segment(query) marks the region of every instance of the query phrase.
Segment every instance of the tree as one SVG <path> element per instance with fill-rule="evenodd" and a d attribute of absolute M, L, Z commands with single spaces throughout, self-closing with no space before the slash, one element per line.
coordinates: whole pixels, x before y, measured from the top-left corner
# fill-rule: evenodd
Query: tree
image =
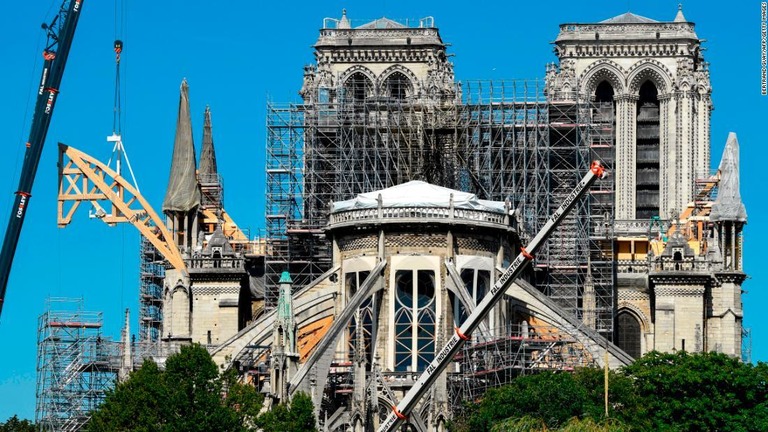
<path fill-rule="evenodd" d="M 35 432 L 36 428 L 34 424 L 28 420 L 20 420 L 17 415 L 10 418 L 4 423 L 0 423 L 0 432 Z"/>
<path fill-rule="evenodd" d="M 646 429 L 648 425 L 645 407 L 640 403 L 640 399 L 635 388 L 633 379 L 626 376 L 620 371 L 609 370 L 608 379 L 609 386 L 608 397 L 608 418 L 618 419 L 628 424 L 632 424 L 639 429 Z M 582 417 L 598 421 L 605 418 L 605 397 L 604 393 L 605 385 L 605 372 L 603 368 L 587 367 L 577 369 L 574 373 L 574 379 L 587 393 L 587 402 L 584 406 L 584 412 Z"/>
<path fill-rule="evenodd" d="M 456 421 L 452 428 L 457 431 L 471 431 L 475 432 L 490 431 L 493 424 L 502 420 L 527 416 L 539 419 L 550 428 L 557 427 L 567 422 L 570 418 L 582 415 L 585 411 L 585 404 L 589 403 L 587 393 L 570 373 L 543 372 L 538 374 L 520 377 L 512 381 L 509 385 L 488 391 L 480 404 L 469 404 L 465 417 Z"/>
<path fill-rule="evenodd" d="M 87 427 L 90 432 L 126 431 L 149 432 L 161 432 L 168 423 L 169 413 L 166 403 L 168 399 L 168 391 L 163 374 L 154 361 L 146 359 L 140 368 L 133 372 L 125 382 L 118 383 L 114 390 L 108 393 L 105 401 L 98 409 L 93 412 Z"/>
<path fill-rule="evenodd" d="M 157 432 L 186 431 L 240 431 L 253 424 L 253 420 L 261 407 L 262 398 L 254 389 L 236 382 L 236 377 L 229 375 L 220 376 L 217 367 L 204 347 L 196 344 L 180 348 L 180 352 L 167 358 L 165 372 L 152 361 L 147 359 L 140 368 L 131 374 L 125 382 L 117 384 L 114 390 L 109 392 L 105 401 L 93 414 L 87 427 L 90 432 L 123 431 Z M 226 397 L 222 397 L 225 382 L 229 391 Z"/>
<path fill-rule="evenodd" d="M 624 373 L 635 382 L 635 388 L 642 404 L 647 408 L 648 421 L 652 430 L 696 431 L 702 430 L 761 431 L 768 429 L 768 366 L 762 362 L 754 366 L 720 353 L 691 354 L 681 351 L 676 353 L 651 352 L 624 369 Z"/>
<path fill-rule="evenodd" d="M 238 379 L 237 373 L 234 369 L 230 369 L 223 374 L 223 382 L 226 389 L 225 405 L 234 411 L 237 415 L 239 419 L 239 423 L 249 428 L 253 427 L 263 405 L 264 397 L 254 386 L 241 383 Z"/>
<path fill-rule="evenodd" d="M 168 405 L 169 411 L 168 430 L 193 432 L 218 431 L 234 431 L 243 428 L 238 422 L 238 417 L 235 412 L 224 404 L 221 397 L 222 391 L 222 383 L 219 377 L 218 368 L 205 348 L 198 344 L 194 344 L 190 346 L 182 346 L 180 352 L 168 358 L 166 362 L 165 379 L 168 384 Z"/>
<path fill-rule="evenodd" d="M 289 404 L 282 403 L 276 406 L 271 410 L 263 414 L 257 419 L 256 424 L 258 427 L 265 431 L 298 432 L 316 432 L 315 419 L 313 412 L 313 406 L 310 396 L 302 392 L 297 392 Z"/>

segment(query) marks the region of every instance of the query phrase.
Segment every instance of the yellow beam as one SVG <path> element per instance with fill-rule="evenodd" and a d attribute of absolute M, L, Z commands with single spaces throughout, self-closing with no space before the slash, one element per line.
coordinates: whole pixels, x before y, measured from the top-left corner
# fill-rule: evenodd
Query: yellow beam
<path fill-rule="evenodd" d="M 173 237 L 157 214 L 139 192 L 127 181 L 106 165 L 89 155 L 76 149 L 59 143 L 59 174 L 58 225 L 63 227 L 70 223 L 73 214 L 81 202 L 90 201 L 96 209 L 96 217 L 113 226 L 117 223 L 129 222 L 137 228 L 168 261 L 176 269 L 186 273 L 186 267 L 178 247 L 173 241 Z M 108 200 L 111 204 L 112 212 L 107 214 L 98 201 Z M 65 211 L 65 203 L 69 203 L 71 207 Z"/>

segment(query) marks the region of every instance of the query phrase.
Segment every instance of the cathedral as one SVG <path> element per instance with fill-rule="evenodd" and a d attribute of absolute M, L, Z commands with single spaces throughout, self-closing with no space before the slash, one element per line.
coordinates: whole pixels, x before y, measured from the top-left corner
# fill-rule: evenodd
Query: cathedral
<path fill-rule="evenodd" d="M 543 66 L 543 80 L 526 82 L 477 82 L 456 80 L 448 49 L 432 17 L 405 24 L 385 17 L 355 25 L 344 10 L 339 18 L 326 18 L 314 46 L 315 62 L 304 67 L 303 82 L 297 82 L 301 103 L 268 106 L 266 154 L 266 238 L 253 239 L 224 210 L 224 188 L 216 166 L 211 111 L 205 111 L 203 142 L 198 164 L 192 137 L 187 84 L 183 82 L 169 183 L 163 206 L 168 229 L 183 258 L 185 268 L 168 267 L 147 276 L 146 286 L 158 288 L 156 296 L 143 293 L 141 340 L 168 348 L 187 343 L 203 343 L 221 367 L 233 367 L 268 396 L 268 404 L 283 402 L 300 390 L 311 395 L 321 431 L 374 430 L 397 404 L 461 324 L 496 283 L 522 247 L 534 236 L 597 159 L 609 170 L 610 178 L 598 182 L 549 238 L 524 274 L 509 288 L 408 417 L 410 431 L 442 430 L 460 404 L 525 373 L 590 365 L 620 367 L 650 351 L 722 352 L 735 357 L 742 356 L 742 230 L 748 218 L 739 193 L 739 139 L 731 132 L 717 168 L 713 171 L 710 150 L 711 85 L 701 39 L 680 8 L 672 20 L 660 21 L 627 13 L 597 23 L 562 23 L 553 44 L 556 62 Z M 146 253 L 145 266 L 157 259 Z"/>

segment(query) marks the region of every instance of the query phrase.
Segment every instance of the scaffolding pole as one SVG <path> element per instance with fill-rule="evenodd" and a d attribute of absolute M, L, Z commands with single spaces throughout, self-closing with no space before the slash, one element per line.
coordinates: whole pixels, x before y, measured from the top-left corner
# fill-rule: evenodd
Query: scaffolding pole
<path fill-rule="evenodd" d="M 40 431 L 77 431 L 83 428 L 90 418 L 91 412 L 103 402 L 109 389 L 113 388 L 121 362 L 119 343 L 104 339 L 101 332 L 103 322 L 101 313 L 84 311 L 82 299 L 71 299 L 53 298 L 48 300 L 47 311 L 39 317 L 38 338 L 37 381 L 35 421 Z"/>

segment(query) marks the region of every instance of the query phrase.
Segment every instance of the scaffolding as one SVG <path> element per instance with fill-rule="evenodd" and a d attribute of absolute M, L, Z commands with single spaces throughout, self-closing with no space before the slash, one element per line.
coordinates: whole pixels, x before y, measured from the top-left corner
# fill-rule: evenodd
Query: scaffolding
<path fill-rule="evenodd" d="M 468 342 L 454 358 L 455 364 L 454 372 L 448 373 L 448 384 L 449 396 L 452 406 L 463 407 L 465 401 L 477 401 L 489 388 L 496 388 L 508 383 L 516 377 L 544 371 L 571 371 L 579 367 L 596 366 L 595 360 L 586 348 L 574 338 L 555 327 L 547 325 L 530 325 L 526 322 L 501 328 L 492 333 L 504 336 L 486 337 L 480 334 L 475 335 L 472 342 Z"/>
<path fill-rule="evenodd" d="M 290 270 L 296 290 L 330 268 L 331 251 L 322 231 L 327 222 L 331 203 L 412 180 L 417 180 L 477 194 L 479 198 L 510 202 L 520 218 L 520 237 L 525 240 L 532 238 L 596 158 L 610 169 L 614 164 L 613 105 L 584 101 L 554 101 L 546 98 L 544 81 L 473 81 L 456 84 L 454 98 L 415 95 L 406 78 L 391 74 L 376 94 L 371 80 L 361 73 L 354 73 L 337 88 L 316 88 L 316 94 L 305 96 L 306 103 L 280 106 L 269 104 L 267 122 L 267 224 L 269 251 L 266 261 L 266 306 L 274 307 L 277 297 L 277 281 L 282 270 Z M 611 181 L 594 190 L 560 226 L 537 257 L 534 283 L 561 306 L 612 339 L 615 295 L 612 229 L 614 190 Z"/>
<path fill-rule="evenodd" d="M 77 431 L 84 427 L 90 417 L 90 413 L 103 402 L 109 389 L 113 388 L 121 362 L 119 343 L 102 338 L 102 313 L 83 311 L 83 299 L 67 299 L 55 298 L 48 300 L 48 310 L 39 317 L 36 406 L 35 421 L 41 431 Z"/>
<path fill-rule="evenodd" d="M 140 273 L 139 310 L 139 341 L 144 342 L 159 342 L 162 332 L 163 306 L 163 281 L 165 274 L 164 258 L 157 250 L 142 234 L 140 240 Z"/>

